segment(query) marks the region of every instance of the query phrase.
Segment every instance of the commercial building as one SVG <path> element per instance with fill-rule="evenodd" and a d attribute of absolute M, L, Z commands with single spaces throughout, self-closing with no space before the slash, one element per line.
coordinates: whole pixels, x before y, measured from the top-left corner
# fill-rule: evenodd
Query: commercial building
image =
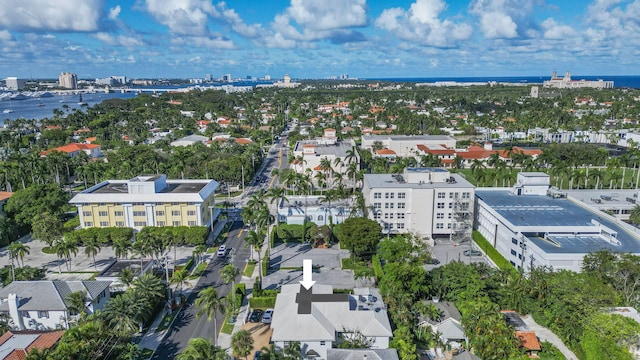
<path fill-rule="evenodd" d="M 26 80 L 22 79 L 18 79 L 17 77 L 6 77 L 5 82 L 7 89 L 12 90 L 22 90 L 26 84 Z"/>
<path fill-rule="evenodd" d="M 73 73 L 67 72 L 62 72 L 59 76 L 59 86 L 63 88 L 70 89 L 77 89 L 78 85 L 77 75 Z"/>
<path fill-rule="evenodd" d="M 388 349 L 392 332 L 385 305 L 377 289 L 369 288 L 356 288 L 353 295 L 345 294 L 333 294 L 333 288 L 329 285 L 316 284 L 308 290 L 298 284 L 290 284 L 282 286 L 281 291 L 277 296 L 271 325 L 272 331 L 271 340 L 277 349 L 284 349 L 289 342 L 300 342 L 301 354 L 302 358 L 328 359 L 330 351 L 342 342 L 345 337 L 353 336 L 357 331 L 371 343 L 370 349 Z"/>
<path fill-rule="evenodd" d="M 85 293 L 85 312 L 91 314 L 103 308 L 110 298 L 109 281 L 14 281 L 0 290 L 0 311 L 8 314 L 12 321 L 14 330 L 51 330 L 68 327 L 69 320 L 78 315 L 69 311 L 70 304 L 67 299 L 68 295 L 74 292 L 81 291 Z"/>
<path fill-rule="evenodd" d="M 305 215 L 308 222 L 312 222 L 319 226 L 334 224 L 340 224 L 350 217 L 357 217 L 362 216 L 362 212 L 353 206 L 355 205 L 353 199 L 342 199 L 334 201 L 330 203 L 321 201 L 322 196 L 289 196 L 284 200 L 278 204 L 278 222 L 284 222 L 288 224 L 304 224 L 305 220 Z"/>
<path fill-rule="evenodd" d="M 554 71 L 550 80 L 545 80 L 543 83 L 543 87 L 550 88 L 568 89 L 583 88 L 609 89 L 614 87 L 614 81 L 605 81 L 601 79 L 593 81 L 589 80 L 572 80 L 570 72 L 566 72 L 563 78 L 558 77 L 556 72 Z"/>
<path fill-rule="evenodd" d="M 430 146 L 436 146 L 440 145 L 447 149 L 454 149 L 456 146 L 456 140 L 446 135 L 363 135 L 361 147 L 365 149 L 373 150 L 379 148 L 389 150 L 396 156 L 402 157 L 415 156 L 419 145 Z M 374 156 L 377 154 L 374 151 Z"/>
<path fill-rule="evenodd" d="M 561 190 L 572 200 L 580 201 L 590 208 L 599 210 L 617 218 L 617 219 L 627 221 L 633 208 L 639 203 L 640 190 L 636 189 L 615 189 L 611 190 L 603 189 L 585 189 L 581 190 Z"/>
<path fill-rule="evenodd" d="M 442 237 L 450 237 L 460 241 L 468 239 L 473 215 L 474 186 L 458 174 L 452 174 L 444 168 L 406 168 L 403 174 L 364 174 L 363 194 L 366 206 L 370 209 L 368 217 L 379 222 L 386 233 L 413 233 L 427 238 Z"/>
<path fill-rule="evenodd" d="M 531 172 L 519 173 L 514 187 L 510 189 L 500 188 L 476 189 L 476 219 L 474 227 L 514 266 L 529 271 L 532 267 L 549 266 L 556 270 L 581 271 L 583 257 L 590 252 L 605 250 L 636 254 L 640 254 L 640 232 L 635 228 L 617 219 L 586 204 L 567 197 L 565 193 L 549 190 L 549 176 L 543 173 Z"/>
<path fill-rule="evenodd" d="M 211 226 L 212 218 L 214 221 L 219 211 L 213 208 L 215 203 L 214 196 L 215 190 L 218 186 L 218 182 L 211 180 L 168 180 L 164 174 L 156 175 L 141 175 L 129 180 L 106 180 L 79 193 L 70 200 L 71 204 L 77 206 L 81 226 L 85 228 L 92 227 L 130 227 L 138 230 L 146 226 Z"/>

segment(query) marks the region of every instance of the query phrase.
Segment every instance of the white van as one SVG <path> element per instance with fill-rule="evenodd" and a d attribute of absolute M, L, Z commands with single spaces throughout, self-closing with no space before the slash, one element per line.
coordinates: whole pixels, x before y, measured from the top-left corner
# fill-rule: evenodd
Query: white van
<path fill-rule="evenodd" d="M 225 257 L 227 252 L 226 245 L 220 245 L 220 246 L 217 251 L 217 256 L 220 257 Z"/>

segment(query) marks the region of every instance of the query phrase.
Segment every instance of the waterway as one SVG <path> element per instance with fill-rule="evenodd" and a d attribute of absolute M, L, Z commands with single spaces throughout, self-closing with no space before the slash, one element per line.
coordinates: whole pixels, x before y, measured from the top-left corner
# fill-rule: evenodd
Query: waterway
<path fill-rule="evenodd" d="M 72 112 L 76 109 L 84 110 L 88 107 L 91 107 L 107 99 L 116 98 L 128 99 L 136 96 L 136 93 L 121 93 L 92 93 L 82 94 L 82 101 L 86 106 L 81 105 L 79 95 L 54 95 L 53 97 L 35 98 L 28 98 L 24 100 L 6 100 L 0 101 L 0 124 L 4 124 L 4 120 L 15 120 L 21 118 L 38 120 L 45 118 L 53 117 L 55 108 L 64 112 Z"/>

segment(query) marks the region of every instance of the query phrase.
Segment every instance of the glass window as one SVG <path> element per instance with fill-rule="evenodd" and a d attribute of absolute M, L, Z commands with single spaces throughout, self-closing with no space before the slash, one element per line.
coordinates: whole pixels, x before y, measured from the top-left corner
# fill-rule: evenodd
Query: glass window
<path fill-rule="evenodd" d="M 194 210 L 188 210 L 187 213 L 188 216 L 194 216 L 196 215 L 196 211 Z"/>
<path fill-rule="evenodd" d="M 99 216 L 103 217 L 108 216 L 108 212 L 106 211 L 99 211 Z"/>
<path fill-rule="evenodd" d="M 512 238 L 511 241 L 513 244 L 518 245 L 518 240 L 514 238 Z"/>
<path fill-rule="evenodd" d="M 49 312 L 47 311 L 38 311 L 38 318 L 49 318 Z"/>
<path fill-rule="evenodd" d="M 180 216 L 180 211 L 178 210 L 172 210 L 172 216 Z"/>
<path fill-rule="evenodd" d="M 381 197 L 381 193 L 379 192 L 375 192 L 374 195 L 374 199 L 380 199 Z"/>
<path fill-rule="evenodd" d="M 398 204 L 397 208 L 400 209 L 404 209 L 405 207 L 405 203 L 398 203 Z"/>
<path fill-rule="evenodd" d="M 93 225 L 93 223 L 91 222 L 85 222 L 85 227 L 92 227 Z"/>
<path fill-rule="evenodd" d="M 146 226 L 146 222 L 144 221 L 136 221 L 135 223 L 134 221 L 134 226 L 137 227 L 141 227 Z"/>
<path fill-rule="evenodd" d="M 438 192 L 437 196 L 439 200 L 440 199 L 444 199 L 445 197 L 445 193 L 443 192 Z"/>
<path fill-rule="evenodd" d="M 398 193 L 398 199 L 405 199 L 406 193 L 402 192 Z"/>
<path fill-rule="evenodd" d="M 381 209 L 381 203 L 374 203 L 374 209 Z"/>
<path fill-rule="evenodd" d="M 437 219 L 444 219 L 444 213 L 437 213 L 436 216 Z"/>
<path fill-rule="evenodd" d="M 405 218 L 405 214 L 403 213 L 398 213 L 397 216 L 398 219 L 403 219 Z"/>
<path fill-rule="evenodd" d="M 462 198 L 465 199 L 469 199 L 470 197 L 470 192 L 463 192 L 462 194 Z"/>
<path fill-rule="evenodd" d="M 144 211 L 134 211 L 133 214 L 133 216 L 146 216 L 146 212 Z"/>
<path fill-rule="evenodd" d="M 516 251 L 512 249 L 510 251 L 511 255 L 516 256 Z"/>
<path fill-rule="evenodd" d="M 126 224 L 122 221 L 116 221 L 116 226 L 119 227 L 124 227 L 125 225 Z"/>
<path fill-rule="evenodd" d="M 188 226 L 196 226 L 196 221 L 188 221 Z"/>
<path fill-rule="evenodd" d="M 165 221 L 157 221 L 157 226 L 162 226 L 160 227 L 166 226 L 165 223 L 166 225 Z"/>
<path fill-rule="evenodd" d="M 114 214 L 116 216 L 124 216 L 124 215 L 123 211 L 115 211 Z"/>
<path fill-rule="evenodd" d="M 165 211 L 161 210 L 157 211 L 156 212 L 156 216 L 163 216 L 165 215 Z"/>
<path fill-rule="evenodd" d="M 92 216 L 92 212 L 90 211 L 83 211 L 83 216 L 90 217 Z"/>
<path fill-rule="evenodd" d="M 444 224 L 442 223 L 437 223 L 436 225 L 436 229 L 442 229 L 444 228 Z"/>
<path fill-rule="evenodd" d="M 442 209 L 446 206 L 444 206 L 445 204 L 441 202 L 440 202 L 438 204 L 437 202 L 437 207 L 438 209 Z"/>
<path fill-rule="evenodd" d="M 179 221 L 173 221 L 172 224 L 173 222 L 173 226 L 181 226 L 181 222 Z"/>
<path fill-rule="evenodd" d="M 398 229 L 403 229 L 405 228 L 405 224 L 403 223 L 397 223 L 396 226 Z"/>
<path fill-rule="evenodd" d="M 101 221 L 100 224 L 101 227 L 108 227 L 109 225 L 109 223 L 105 221 Z"/>

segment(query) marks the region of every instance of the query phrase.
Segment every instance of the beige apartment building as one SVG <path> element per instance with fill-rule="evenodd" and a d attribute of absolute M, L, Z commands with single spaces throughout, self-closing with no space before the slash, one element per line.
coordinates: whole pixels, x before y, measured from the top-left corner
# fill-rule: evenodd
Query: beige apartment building
<path fill-rule="evenodd" d="M 129 180 L 107 180 L 81 192 L 71 199 L 70 203 L 77 206 L 81 227 L 130 227 L 137 231 L 146 226 L 210 226 L 217 216 L 215 205 L 214 193 L 219 184 L 213 180 L 168 180 L 164 174 L 156 175 L 141 175 Z"/>

